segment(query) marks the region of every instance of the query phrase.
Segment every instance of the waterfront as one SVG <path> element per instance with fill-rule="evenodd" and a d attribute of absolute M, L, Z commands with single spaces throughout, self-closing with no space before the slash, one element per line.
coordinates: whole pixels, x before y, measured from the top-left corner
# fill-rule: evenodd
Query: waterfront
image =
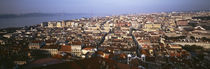
<path fill-rule="evenodd" d="M 78 14 L 76 15 L 61 15 L 47 16 L 37 16 L 23 17 L 6 18 L 0 18 L 0 28 L 15 27 L 19 27 L 28 26 L 40 24 L 41 22 L 54 21 L 60 21 L 65 20 L 78 19 L 83 17 L 87 17 L 87 18 L 96 16 L 96 15 L 86 14 Z M 98 15 L 99 16 L 104 16 L 102 15 Z"/>

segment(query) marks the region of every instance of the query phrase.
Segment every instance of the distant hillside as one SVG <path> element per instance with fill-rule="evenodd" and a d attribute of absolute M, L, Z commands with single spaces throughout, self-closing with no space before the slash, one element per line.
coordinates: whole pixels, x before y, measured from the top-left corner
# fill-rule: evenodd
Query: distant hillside
<path fill-rule="evenodd" d="M 24 17 L 36 17 L 47 16 L 51 16 L 64 15 L 87 15 L 89 14 L 81 13 L 30 13 L 26 14 L 0 14 L 0 18 L 11 18 Z"/>
<path fill-rule="evenodd" d="M 206 20 L 210 20 L 210 16 L 200 16 L 198 17 L 193 17 L 193 19 L 197 19 Z"/>

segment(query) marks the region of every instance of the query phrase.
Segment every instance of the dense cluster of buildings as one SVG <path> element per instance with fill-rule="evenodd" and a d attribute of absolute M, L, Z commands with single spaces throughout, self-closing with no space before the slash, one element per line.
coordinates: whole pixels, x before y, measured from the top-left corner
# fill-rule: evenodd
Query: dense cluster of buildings
<path fill-rule="evenodd" d="M 210 19 L 209 21 L 210 12 L 178 12 L 180 13 L 174 12 L 170 13 L 160 13 L 127 15 L 113 16 L 99 17 L 85 18 L 70 20 L 58 21 L 54 21 L 44 22 L 39 25 L 21 28 L 12 33 L 5 33 L 0 40 L 1 46 L 10 50 L 1 50 L 4 51 L 10 52 L 9 54 L 15 54 L 20 52 L 24 52 L 24 54 L 27 58 L 23 60 L 18 59 L 14 59 L 15 64 L 20 65 L 30 65 L 42 58 L 36 58 L 41 56 L 51 58 L 59 58 L 63 62 L 87 59 L 90 58 L 99 57 L 107 59 L 110 59 L 119 63 L 123 63 L 138 68 L 165 68 L 169 67 L 184 68 L 194 68 L 198 67 L 209 68 L 205 64 L 195 63 L 192 61 L 194 56 L 191 52 L 182 48 L 188 45 L 191 46 L 195 45 L 198 46 L 202 46 L 205 50 L 209 50 L 210 46 L 210 27 Z M 209 62 L 210 53 L 204 52 L 205 53 L 203 61 L 208 60 Z M 1 53 L 7 55 L 8 53 Z M 136 55 L 140 53 L 140 56 Z M 45 64 L 40 66 L 46 66 Z M 0 57 L 1 59 L 5 57 Z M 137 61 L 139 63 L 134 63 Z"/>

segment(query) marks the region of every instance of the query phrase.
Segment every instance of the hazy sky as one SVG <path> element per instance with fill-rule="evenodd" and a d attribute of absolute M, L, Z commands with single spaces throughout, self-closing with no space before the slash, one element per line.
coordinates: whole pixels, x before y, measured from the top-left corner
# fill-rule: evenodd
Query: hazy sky
<path fill-rule="evenodd" d="M 172 11 L 178 11 L 201 10 L 205 10 L 210 9 L 210 0 L 0 0 L 0 14 L 17 13 L 33 13 L 37 12 L 46 13 L 89 13 L 93 14 L 96 13 L 103 14 L 101 13 L 108 14 L 106 13 L 111 14 L 128 13 L 132 13 L 151 12 Z"/>

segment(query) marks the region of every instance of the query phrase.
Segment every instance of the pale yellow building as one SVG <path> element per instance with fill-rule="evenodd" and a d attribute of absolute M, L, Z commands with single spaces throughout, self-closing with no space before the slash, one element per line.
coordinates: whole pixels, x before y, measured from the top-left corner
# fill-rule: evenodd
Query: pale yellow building
<path fill-rule="evenodd" d="M 150 24 L 145 24 L 143 28 L 144 31 L 157 31 L 161 29 L 161 24 L 157 24 L 149 23 Z"/>
<path fill-rule="evenodd" d="M 61 28 L 62 27 L 62 23 L 61 22 L 57 22 L 57 23 L 56 27 Z"/>

